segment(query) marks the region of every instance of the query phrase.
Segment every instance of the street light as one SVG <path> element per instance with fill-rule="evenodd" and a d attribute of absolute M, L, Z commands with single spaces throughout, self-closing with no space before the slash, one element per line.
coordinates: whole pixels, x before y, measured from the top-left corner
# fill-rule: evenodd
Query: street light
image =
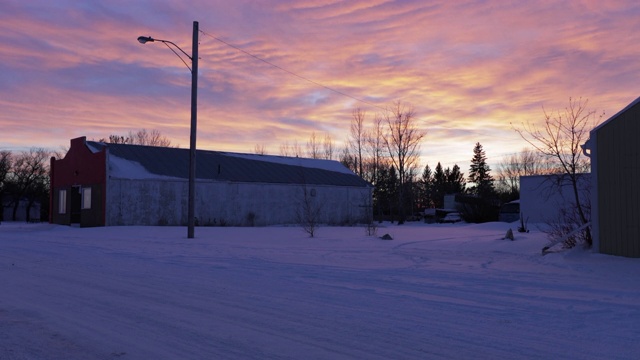
<path fill-rule="evenodd" d="M 149 36 L 140 36 L 137 40 L 142 44 L 149 42 L 162 42 L 177 55 L 190 70 L 192 74 L 191 101 L 190 150 L 189 164 L 188 205 L 188 238 L 194 238 L 195 212 L 195 173 L 196 151 L 197 115 L 197 101 L 198 57 L 198 40 L 199 26 L 197 21 L 193 21 L 192 56 L 189 55 L 176 44 L 167 40 L 155 39 Z M 191 60 L 191 67 L 189 67 L 185 61 L 174 49 L 175 47 Z"/>

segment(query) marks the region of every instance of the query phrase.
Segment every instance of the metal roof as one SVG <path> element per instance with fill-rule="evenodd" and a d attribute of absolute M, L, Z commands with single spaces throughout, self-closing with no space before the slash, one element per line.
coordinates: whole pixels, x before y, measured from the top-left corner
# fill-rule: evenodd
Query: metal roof
<path fill-rule="evenodd" d="M 355 174 L 349 171 L 337 161 L 273 156 L 264 155 L 265 161 L 258 160 L 264 156 L 243 157 L 243 154 L 237 154 L 214 151 L 196 150 L 196 178 L 220 181 L 323 185 L 366 187 L 371 185 Z M 189 167 L 189 149 L 106 143 L 87 141 L 87 145 L 96 149 L 108 148 L 109 155 L 138 163 L 153 175 L 187 179 Z M 328 168 L 339 169 L 343 171 L 326 170 Z M 290 165 L 296 162 L 300 165 Z"/>
<path fill-rule="evenodd" d="M 601 128 L 611 122 L 623 113 L 627 111 L 631 108 L 639 104 L 640 104 L 640 97 L 638 97 L 624 108 L 612 116 L 608 119 L 597 126 L 593 129 L 591 131 L 592 133 L 596 132 Z"/>

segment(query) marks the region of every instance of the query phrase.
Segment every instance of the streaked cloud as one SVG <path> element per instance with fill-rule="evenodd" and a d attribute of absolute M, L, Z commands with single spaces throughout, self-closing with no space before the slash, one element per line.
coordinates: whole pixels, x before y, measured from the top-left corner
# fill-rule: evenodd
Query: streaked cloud
<path fill-rule="evenodd" d="M 353 108 L 366 109 L 369 120 L 397 100 L 412 105 L 427 134 L 423 146 L 423 166 L 441 161 L 447 167 L 457 162 L 465 172 L 475 142 L 480 141 L 494 164 L 503 155 L 519 151 L 525 144 L 511 128 L 511 123 L 542 121 L 542 109 L 562 109 L 571 97 L 589 98 L 589 106 L 612 115 L 640 95 L 637 78 L 639 73 L 640 5 L 630 1 L 533 1 L 529 2 L 367 1 L 310 0 L 306 1 L 109 1 L 6 1 L 0 5 L 0 125 L 3 131 L 0 148 L 16 149 L 34 146 L 57 148 L 68 145 L 69 138 L 85 135 L 95 139 L 142 128 L 159 130 L 176 144 L 187 146 L 189 133 L 190 74 L 182 62 L 161 43 L 141 45 L 134 39 L 141 34 L 172 41 L 191 53 L 191 21 L 200 22 L 200 58 L 198 143 L 201 148 L 249 152 L 259 143 L 275 154 L 284 142 L 305 144 L 311 135 L 329 134 L 339 147 L 347 136 Z M 257 56 L 261 61 L 227 45 L 220 40 Z"/>

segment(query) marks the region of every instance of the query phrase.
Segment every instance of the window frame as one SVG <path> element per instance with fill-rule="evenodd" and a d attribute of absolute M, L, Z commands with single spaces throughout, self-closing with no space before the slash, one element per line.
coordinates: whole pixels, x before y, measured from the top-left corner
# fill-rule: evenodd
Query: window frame
<path fill-rule="evenodd" d="M 61 214 L 66 214 L 67 212 L 67 190 L 65 189 L 60 189 L 58 192 L 58 213 Z"/>
<path fill-rule="evenodd" d="M 84 210 L 91 209 L 92 201 L 92 191 L 91 187 L 85 187 L 81 188 L 81 209 Z"/>

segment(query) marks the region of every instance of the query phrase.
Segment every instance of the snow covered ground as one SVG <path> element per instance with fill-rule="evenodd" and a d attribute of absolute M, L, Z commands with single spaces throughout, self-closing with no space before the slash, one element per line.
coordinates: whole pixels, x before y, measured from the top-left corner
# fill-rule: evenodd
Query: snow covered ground
<path fill-rule="evenodd" d="M 380 228 L 377 235 L 392 234 L 394 241 L 366 236 L 363 227 L 321 227 L 314 239 L 296 227 L 239 228 L 196 228 L 196 239 L 187 239 L 185 227 L 132 227 L 76 228 L 44 224 L 1 223 L 0 228 L 0 359 L 521 359 L 637 359 L 640 355 L 640 260 L 607 256 L 579 249 L 540 256 L 546 236 L 533 228 L 530 234 L 515 233 L 515 241 L 501 240 L 510 224 L 410 224 Z"/>

